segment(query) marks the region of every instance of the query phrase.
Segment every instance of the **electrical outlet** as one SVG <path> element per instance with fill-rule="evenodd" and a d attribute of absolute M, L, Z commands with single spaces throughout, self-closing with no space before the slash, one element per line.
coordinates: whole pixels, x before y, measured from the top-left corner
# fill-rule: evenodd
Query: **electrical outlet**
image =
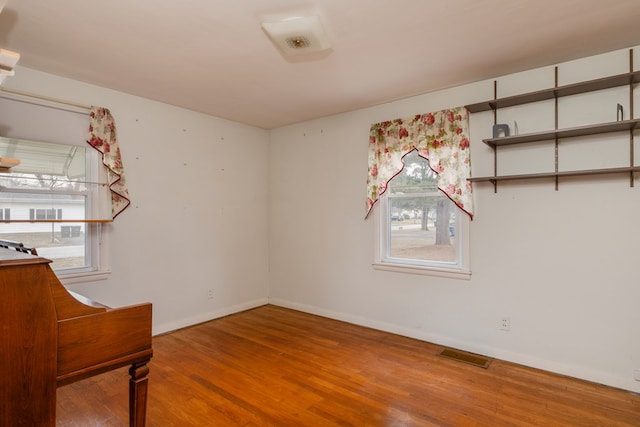
<path fill-rule="evenodd" d="M 640 381 L 640 369 L 636 370 L 634 370 L 634 378 L 636 381 Z"/>
<path fill-rule="evenodd" d="M 214 290 L 212 289 L 208 289 L 207 296 L 208 299 L 213 299 L 214 297 Z"/>
<path fill-rule="evenodd" d="M 499 329 L 505 331 L 509 331 L 510 329 L 510 318 L 508 317 L 501 317 L 500 322 Z"/>

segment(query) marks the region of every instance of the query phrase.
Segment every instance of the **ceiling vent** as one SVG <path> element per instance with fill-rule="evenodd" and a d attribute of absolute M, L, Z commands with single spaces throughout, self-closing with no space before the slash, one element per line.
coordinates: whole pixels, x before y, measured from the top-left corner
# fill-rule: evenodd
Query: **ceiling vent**
<path fill-rule="evenodd" d="M 318 17 L 316 16 L 300 17 L 292 18 L 276 22 L 263 23 L 262 27 L 273 43 L 285 54 L 295 55 L 319 52 L 327 50 L 331 47 L 329 41 Z"/>

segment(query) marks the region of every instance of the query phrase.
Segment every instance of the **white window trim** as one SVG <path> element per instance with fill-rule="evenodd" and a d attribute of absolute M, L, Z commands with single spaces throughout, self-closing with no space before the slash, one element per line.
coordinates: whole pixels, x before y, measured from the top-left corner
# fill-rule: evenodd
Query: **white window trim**
<path fill-rule="evenodd" d="M 458 245 L 458 249 L 460 252 L 460 265 L 455 267 L 449 268 L 415 264 L 397 263 L 383 259 L 381 255 L 385 252 L 386 238 L 384 234 L 386 227 L 382 227 L 383 215 L 380 213 L 387 208 L 388 199 L 384 193 L 378 201 L 378 206 L 374 207 L 373 212 L 374 225 L 375 229 L 374 250 L 374 261 L 372 265 L 374 269 L 393 272 L 441 277 L 470 280 L 471 274 L 469 257 L 470 253 L 469 237 L 470 229 L 470 220 L 466 214 L 461 211 L 456 217 L 456 229 L 460 230 L 459 236 L 462 236 Z"/>
<path fill-rule="evenodd" d="M 96 281 L 107 280 L 111 274 L 111 270 L 101 270 L 99 271 L 83 273 L 66 274 L 64 275 L 56 274 L 61 283 L 65 286 L 74 284 L 91 282 Z"/>
<path fill-rule="evenodd" d="M 98 268 L 91 270 L 84 270 L 65 273 L 59 270 L 55 272 L 57 277 L 65 286 L 72 284 L 99 281 L 108 279 L 111 273 L 109 256 L 108 252 L 109 244 L 109 228 L 101 224 L 96 224 L 96 227 L 91 230 L 94 234 L 93 239 L 97 239 L 98 253 L 91 252 L 88 256 L 92 256 L 92 264 Z"/>
<path fill-rule="evenodd" d="M 56 274 L 60 281 L 65 285 L 88 282 L 106 280 L 109 276 L 111 272 L 108 252 L 109 244 L 109 227 L 100 223 L 97 223 L 87 229 L 91 232 L 91 241 L 95 243 L 86 248 L 86 257 L 90 258 L 90 264 L 96 269 L 82 269 L 65 273 L 64 271 L 57 270 Z M 102 166 L 99 156 L 89 156 L 89 163 L 86 168 L 91 171 L 97 171 L 98 176 L 90 176 L 90 180 L 94 180 L 97 182 L 105 182 L 107 178 L 106 172 Z M 106 212 L 107 206 L 106 199 L 109 194 L 108 187 L 106 187 L 106 193 L 98 192 L 91 200 L 90 212 Z"/>
<path fill-rule="evenodd" d="M 3 137 L 63 144 L 74 144 L 92 149 L 86 143 L 86 134 L 88 130 L 89 107 L 71 105 L 51 99 L 36 97 L 26 94 L 3 92 L 0 95 L 1 124 L 9 124 Z M 99 233 L 98 253 L 90 252 L 87 256 L 95 257 L 92 260 L 93 269 L 79 270 L 64 273 L 59 270 L 55 272 L 58 278 L 64 285 L 76 283 L 83 283 L 107 279 L 111 273 L 109 255 L 109 242 L 110 226 L 100 225 L 101 229 Z M 99 198 L 92 200 L 92 208 L 100 212 L 110 212 L 110 205 L 107 199 Z M 106 172 L 101 165 L 100 156 L 96 156 L 98 166 L 98 182 L 106 182 Z M 33 117 L 39 117 L 40 126 L 33 126 Z"/>

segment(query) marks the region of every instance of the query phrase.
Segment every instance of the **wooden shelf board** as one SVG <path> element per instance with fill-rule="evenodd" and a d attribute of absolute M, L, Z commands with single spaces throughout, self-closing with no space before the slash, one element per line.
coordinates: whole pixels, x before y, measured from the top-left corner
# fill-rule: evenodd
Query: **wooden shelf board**
<path fill-rule="evenodd" d="M 565 138 L 592 135 L 632 130 L 636 128 L 640 123 L 640 119 L 629 120 L 590 125 L 570 128 L 523 134 L 497 138 L 484 139 L 483 142 L 492 147 L 534 142 L 554 140 L 557 138 Z"/>
<path fill-rule="evenodd" d="M 567 96 L 622 86 L 629 84 L 640 82 L 640 71 L 628 73 L 572 84 L 551 88 L 538 91 L 471 104 L 465 106 L 470 113 L 475 113 L 509 107 Z"/>
<path fill-rule="evenodd" d="M 492 182 L 514 180 L 563 177 L 596 175 L 611 174 L 635 172 L 640 171 L 640 166 L 634 166 L 631 167 L 607 168 L 569 171 L 547 172 L 526 174 L 510 175 L 487 176 L 483 177 L 474 177 L 467 179 L 472 182 Z"/>
<path fill-rule="evenodd" d="M 19 159 L 11 158 L 0 157 L 0 168 L 7 169 L 9 169 L 16 166 L 20 164 L 20 160 Z"/>

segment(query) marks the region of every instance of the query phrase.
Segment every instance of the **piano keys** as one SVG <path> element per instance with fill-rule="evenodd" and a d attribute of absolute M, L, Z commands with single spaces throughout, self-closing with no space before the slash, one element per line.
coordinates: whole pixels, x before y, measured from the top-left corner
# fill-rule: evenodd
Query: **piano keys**
<path fill-rule="evenodd" d="M 108 308 L 66 290 L 49 265 L 51 261 L 18 248 L 10 249 L 0 243 L 0 427 L 35 426 L 55 426 L 56 388 L 124 366 L 129 366 L 129 416 L 130 426 L 141 427 L 145 426 L 148 383 L 148 363 L 153 355 L 151 334 L 152 306 L 148 303 L 118 308 Z"/>

